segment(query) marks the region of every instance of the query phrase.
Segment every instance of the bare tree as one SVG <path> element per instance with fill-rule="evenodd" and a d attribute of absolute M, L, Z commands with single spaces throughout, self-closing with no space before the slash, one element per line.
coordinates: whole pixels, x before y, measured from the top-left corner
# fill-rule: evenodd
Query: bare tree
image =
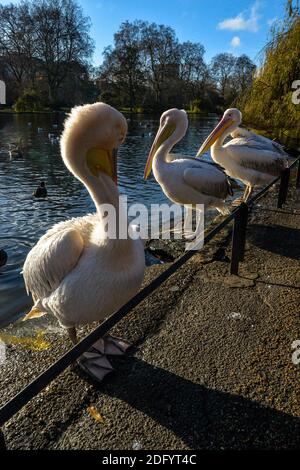
<path fill-rule="evenodd" d="M 114 47 L 107 47 L 104 51 L 104 62 L 100 70 L 100 74 L 107 86 L 116 90 L 120 97 L 124 97 L 124 106 L 128 104 L 131 112 L 137 103 L 137 98 L 143 86 L 144 76 L 142 57 L 141 36 L 140 38 L 141 26 L 141 22 L 137 21 L 133 23 L 127 21 L 122 23 L 119 30 L 114 36 Z"/>
<path fill-rule="evenodd" d="M 48 83 L 49 100 L 51 104 L 55 104 L 59 87 L 67 76 L 74 63 L 80 64 L 84 65 L 90 57 L 94 49 L 94 44 L 89 35 L 90 23 L 90 19 L 84 16 L 81 7 L 77 4 L 75 0 L 37 0 L 33 5 L 33 20 L 36 26 L 36 38 L 37 58 L 42 64 L 42 68 Z"/>
<path fill-rule="evenodd" d="M 236 92 L 237 95 L 242 92 L 246 89 L 251 86 L 256 68 L 255 64 L 253 63 L 247 55 L 244 54 L 236 59 L 233 73 L 234 75 L 233 79 Z"/>
<path fill-rule="evenodd" d="M 144 21 L 142 28 L 142 38 L 145 61 L 145 65 L 148 77 L 148 81 L 154 90 L 156 103 L 161 106 L 164 101 L 164 93 L 169 89 L 170 85 L 179 79 L 179 44 L 174 31 L 172 28 L 162 25 L 150 24 Z"/>
<path fill-rule="evenodd" d="M 13 79 L 22 90 L 27 79 L 34 81 L 35 70 L 34 57 L 36 52 L 35 47 L 35 31 L 30 10 L 30 4 L 22 2 L 19 6 L 11 4 L 6 6 L 0 6 L 0 56 Z"/>
<path fill-rule="evenodd" d="M 204 54 L 205 50 L 202 44 L 189 42 L 182 43 L 179 47 L 180 69 L 180 80 L 182 83 L 182 89 L 184 102 L 187 103 L 196 99 L 203 93 L 203 89 L 207 76 L 207 67 L 204 61 Z"/>
<path fill-rule="evenodd" d="M 232 76 L 233 78 L 235 63 L 235 57 L 230 53 L 221 53 L 213 57 L 211 64 L 211 73 L 213 78 L 217 84 L 220 90 L 221 95 L 226 102 L 226 98 L 230 91 L 230 87 Z"/>

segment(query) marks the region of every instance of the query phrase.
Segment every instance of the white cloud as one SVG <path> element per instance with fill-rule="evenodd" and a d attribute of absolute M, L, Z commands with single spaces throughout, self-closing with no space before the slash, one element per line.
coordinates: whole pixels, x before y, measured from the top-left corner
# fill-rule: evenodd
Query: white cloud
<path fill-rule="evenodd" d="M 236 48 L 240 46 L 241 45 L 241 41 L 239 37 L 238 36 L 234 36 L 231 41 L 230 43 L 233 48 Z"/>
<path fill-rule="evenodd" d="M 261 17 L 258 13 L 259 6 L 259 2 L 257 0 L 251 7 L 248 16 L 246 11 L 238 13 L 236 17 L 223 20 L 218 25 L 218 29 L 225 30 L 225 29 L 233 31 L 244 30 L 252 32 L 257 32 L 259 28 L 258 22 Z"/>

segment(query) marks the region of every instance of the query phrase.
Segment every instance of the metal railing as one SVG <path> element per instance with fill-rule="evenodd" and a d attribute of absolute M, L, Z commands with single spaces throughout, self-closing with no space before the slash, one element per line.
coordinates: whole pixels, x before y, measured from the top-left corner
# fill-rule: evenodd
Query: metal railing
<path fill-rule="evenodd" d="M 29 402 L 33 398 L 45 388 L 77 359 L 93 345 L 96 341 L 114 327 L 118 323 L 129 313 L 158 288 L 198 252 L 190 250 L 186 252 L 169 267 L 145 287 L 141 291 L 82 340 L 65 354 L 56 361 L 52 365 L 9 401 L 0 409 L 0 428 Z M 255 205 L 276 183 L 280 181 L 277 204 L 277 208 L 281 208 L 286 201 L 289 187 L 291 169 L 298 164 L 296 179 L 296 187 L 300 188 L 300 156 L 298 156 L 291 165 L 269 184 L 252 197 L 247 203 L 243 203 L 239 206 L 225 219 L 207 234 L 204 239 L 204 246 L 210 241 L 225 227 L 233 220 L 234 222 L 232 237 L 232 248 L 230 268 L 230 273 L 238 275 L 240 262 L 244 259 L 247 226 L 249 209 Z M 0 431 L 0 449 L 5 447 L 5 441 L 2 433 Z"/>

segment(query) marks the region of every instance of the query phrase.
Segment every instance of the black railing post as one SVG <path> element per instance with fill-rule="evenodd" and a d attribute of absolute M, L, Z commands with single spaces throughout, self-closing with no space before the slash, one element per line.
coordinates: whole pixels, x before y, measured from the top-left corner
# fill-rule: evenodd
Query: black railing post
<path fill-rule="evenodd" d="M 234 221 L 234 225 L 232 239 L 232 249 L 230 270 L 230 274 L 238 275 L 239 267 L 239 263 L 244 260 L 245 247 L 246 239 L 246 233 L 248 218 L 248 213 L 249 209 L 246 203 L 242 203 L 235 217 Z"/>
<path fill-rule="evenodd" d="M 299 159 L 297 167 L 296 185 L 296 188 L 299 188 L 300 186 L 300 159 Z"/>
<path fill-rule="evenodd" d="M 278 197 L 277 208 L 282 208 L 283 205 L 286 201 L 288 190 L 289 181 L 290 175 L 290 170 L 291 169 L 287 168 L 281 172 L 281 175 L 280 184 Z"/>

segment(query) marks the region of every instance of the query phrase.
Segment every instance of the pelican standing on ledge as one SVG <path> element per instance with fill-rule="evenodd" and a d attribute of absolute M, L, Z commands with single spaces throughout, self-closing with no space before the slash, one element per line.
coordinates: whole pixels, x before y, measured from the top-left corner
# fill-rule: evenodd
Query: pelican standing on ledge
<path fill-rule="evenodd" d="M 254 187 L 258 186 L 262 186 L 271 182 L 274 177 L 279 176 L 282 170 L 288 167 L 288 154 L 285 153 L 281 145 L 261 136 L 259 136 L 244 129 L 238 127 L 242 121 L 242 113 L 237 109 L 233 108 L 225 111 L 223 118 L 201 146 L 197 155 L 199 157 L 211 148 L 211 155 L 213 160 L 217 163 L 223 166 L 227 174 L 231 177 L 242 181 L 246 186 L 245 192 L 242 199 L 246 202 L 252 193 Z M 231 134 L 234 138 L 224 145 L 225 138 Z"/>
<path fill-rule="evenodd" d="M 185 110 L 171 109 L 162 114 L 160 121 L 160 126 L 149 154 L 144 173 L 144 179 L 148 178 L 152 169 L 156 180 L 160 185 L 165 195 L 173 202 L 183 205 L 189 205 L 204 204 L 206 208 L 216 208 L 221 214 L 228 214 L 229 210 L 225 204 L 225 200 L 228 195 L 232 195 L 232 189 L 229 181 L 226 175 L 219 166 L 209 162 L 201 161 L 195 158 L 178 154 L 170 154 L 173 147 L 185 136 L 188 126 L 188 119 Z"/>
<path fill-rule="evenodd" d="M 97 103 L 74 108 L 65 123 L 64 130 L 61 140 L 61 149 L 63 161 L 72 174 L 85 185 L 98 210 L 95 214 L 71 219 L 56 225 L 45 234 L 27 256 L 23 271 L 27 291 L 32 293 L 35 305 L 27 317 L 40 316 L 44 313 L 53 313 L 62 327 L 66 328 L 73 343 L 77 342 L 76 327 L 102 320 L 125 304 L 139 289 L 143 278 L 145 265 L 144 248 L 141 239 L 116 239 L 108 238 L 101 205 L 110 203 L 115 209 L 117 222 L 119 218 L 119 194 L 116 182 L 116 150 L 124 141 L 127 130 L 126 119 L 115 109 L 103 103 Z M 92 348 L 79 359 L 79 364 L 90 374 L 99 381 L 113 369 L 105 354 L 123 354 L 128 347 L 126 343 L 111 337 L 105 337 L 97 342 Z"/>

